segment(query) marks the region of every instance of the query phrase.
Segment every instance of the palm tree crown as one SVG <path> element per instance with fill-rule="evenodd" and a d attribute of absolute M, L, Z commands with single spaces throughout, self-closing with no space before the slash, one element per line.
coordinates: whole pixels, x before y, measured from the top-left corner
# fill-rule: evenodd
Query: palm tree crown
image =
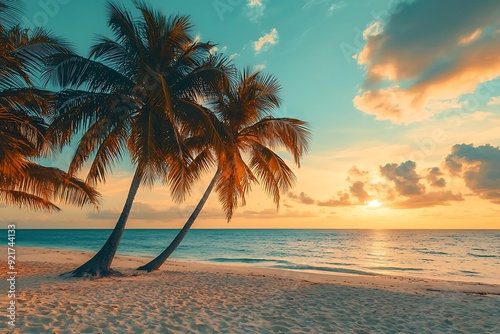
<path fill-rule="evenodd" d="M 141 14 L 140 19 L 134 19 L 130 12 L 115 4 L 108 2 L 109 10 L 108 24 L 115 35 L 113 40 L 102 36 L 92 48 L 89 59 L 72 53 L 61 53 L 49 59 L 45 77 L 53 83 L 68 88 L 58 94 L 56 108 L 54 108 L 52 134 L 62 144 L 67 144 L 75 133 L 84 132 L 69 169 L 70 175 L 81 168 L 86 161 L 93 157 L 87 179 L 91 184 L 104 181 L 110 168 L 128 152 L 143 182 L 150 185 L 157 179 L 164 180 L 170 185 L 175 199 L 182 200 L 198 176 L 186 167 L 193 161 L 184 139 L 190 126 L 198 126 L 209 121 L 205 111 L 196 104 L 199 94 L 208 94 L 211 90 L 211 82 L 228 70 L 225 59 L 210 54 L 211 44 L 201 43 L 190 34 L 192 26 L 187 16 L 166 17 L 152 10 L 142 2 L 134 1 Z"/>
<path fill-rule="evenodd" d="M 0 201 L 12 205 L 35 209 L 60 210 L 52 201 L 60 200 L 64 203 L 81 206 L 88 204 L 98 205 L 99 194 L 80 180 L 70 177 L 60 170 L 35 164 L 31 159 L 42 157 L 52 152 L 53 146 L 46 136 L 47 125 L 44 119 L 50 102 L 55 97 L 52 93 L 35 87 L 33 81 L 43 58 L 51 54 L 65 50 L 65 44 L 40 28 L 31 30 L 23 29 L 18 26 L 8 26 L 0 25 Z M 19 9 L 13 1 L 0 1 L 0 17 L 3 23 L 15 23 L 14 18 Z"/>
<path fill-rule="evenodd" d="M 280 192 L 287 192 L 295 182 L 295 176 L 293 172 L 283 159 L 274 151 L 279 148 L 283 148 L 291 154 L 295 163 L 300 167 L 300 159 L 307 151 L 310 139 L 310 132 L 306 122 L 292 118 L 276 118 L 271 114 L 281 104 L 278 95 L 281 87 L 277 79 L 271 75 L 266 75 L 261 72 L 252 72 L 248 69 L 242 72 L 237 79 L 221 81 L 218 97 L 213 101 L 209 105 L 215 116 L 214 120 L 224 140 L 224 148 L 216 153 L 220 175 L 215 189 L 228 219 L 232 217 L 234 210 L 241 204 L 245 204 L 245 197 L 254 183 L 260 183 L 278 207 L 280 200 Z"/>

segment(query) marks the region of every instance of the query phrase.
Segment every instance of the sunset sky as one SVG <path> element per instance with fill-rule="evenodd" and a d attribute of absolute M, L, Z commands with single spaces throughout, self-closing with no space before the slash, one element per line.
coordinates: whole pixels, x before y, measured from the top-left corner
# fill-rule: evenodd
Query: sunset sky
<path fill-rule="evenodd" d="M 261 69 L 277 76 L 284 87 L 282 94 L 283 104 L 276 116 L 300 118 L 309 122 L 313 133 L 311 148 L 300 169 L 294 169 L 299 180 L 290 194 L 283 194 L 279 211 L 257 186 L 229 224 L 225 221 L 216 195 L 212 196 L 194 227 L 203 228 L 500 228 L 500 2 L 496 0 L 426 0 L 404 1 L 399 6 L 392 0 L 359 0 L 353 1 L 307 0 L 274 1 L 270 0 L 149 0 L 153 6 L 167 14 L 190 14 L 201 40 L 219 44 L 212 52 L 221 52 L 231 57 L 237 66 Z M 2 222 L 17 222 L 20 228 L 112 228 L 122 208 L 132 176 L 132 168 L 126 158 L 106 181 L 98 187 L 104 198 L 100 211 L 63 207 L 63 213 L 39 213 L 7 207 L 0 208 Z M 103 0 L 43 0 L 26 2 L 24 25 L 41 25 L 70 41 L 78 52 L 86 55 L 97 34 L 111 36 L 106 26 L 106 6 Z M 212 175 L 207 176 L 194 186 L 192 196 L 181 205 L 171 202 L 167 188 L 160 183 L 152 189 L 140 188 L 128 224 L 128 228 L 176 228 L 182 225 L 201 196 Z M 69 147 L 59 157 L 43 163 L 66 169 L 73 153 Z M 131 1 L 119 1 L 131 8 Z"/>

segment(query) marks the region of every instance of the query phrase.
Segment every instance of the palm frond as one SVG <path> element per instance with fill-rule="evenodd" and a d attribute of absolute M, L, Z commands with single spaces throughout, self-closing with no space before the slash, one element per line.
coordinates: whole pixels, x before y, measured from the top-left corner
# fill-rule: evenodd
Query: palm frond
<path fill-rule="evenodd" d="M 43 210 L 51 212 L 56 211 L 54 212 L 60 211 L 60 208 L 46 199 L 32 194 L 20 191 L 5 189 L 0 188 L 0 202 L 8 205 L 12 205 L 17 207 L 26 208 L 33 210 L 39 211 Z"/>
<path fill-rule="evenodd" d="M 210 55 L 204 59 L 201 63 L 194 67 L 186 74 L 179 77 L 172 85 L 172 90 L 177 94 L 185 98 L 193 100 L 200 94 L 208 99 L 216 97 L 222 81 L 234 74 L 235 70 L 227 58 L 219 55 L 214 56 Z"/>
<path fill-rule="evenodd" d="M 46 57 L 58 54 L 71 54 L 71 47 L 69 43 L 44 29 L 37 27 L 30 30 L 16 26 L 7 32 L 9 40 L 12 41 L 12 47 L 11 54 L 22 61 L 24 70 L 32 74 L 40 72 L 41 67 L 40 65 Z"/>
<path fill-rule="evenodd" d="M 254 140 L 272 148 L 283 147 L 293 155 L 295 163 L 300 167 L 300 157 L 307 153 L 311 137 L 311 133 L 306 122 L 297 119 L 289 118 L 276 118 L 269 116 L 262 119 L 256 123 L 242 130 L 240 136 L 240 140 Z"/>
<path fill-rule="evenodd" d="M 89 184 L 94 185 L 100 182 L 105 182 L 107 173 L 118 161 L 122 159 L 130 132 L 129 119 L 124 119 L 117 124 L 102 141 L 99 145 L 91 166 L 86 180 Z"/>
<path fill-rule="evenodd" d="M 115 120 L 108 118 L 100 118 L 85 132 L 79 142 L 69 166 L 68 170 L 68 174 L 72 176 L 74 174 L 79 170 L 96 150 L 98 150 L 103 141 L 109 136 L 109 133 L 113 131 L 115 124 Z M 108 160 L 112 160 L 117 157 L 108 157 Z"/>
<path fill-rule="evenodd" d="M 108 10 L 108 24 L 116 39 L 116 41 L 125 47 L 129 53 L 136 54 L 143 58 L 144 56 L 143 52 L 144 48 L 143 42 L 140 38 L 141 34 L 136 21 L 133 17 L 130 11 L 127 10 L 121 5 L 109 1 L 107 2 Z"/>
<path fill-rule="evenodd" d="M 31 114 L 38 117 L 45 116 L 49 109 L 50 104 L 55 97 L 54 93 L 45 90 L 33 88 L 21 87 L 23 88 L 11 88 L 0 91 L 0 108 L 8 109 L 10 113 L 21 114 Z"/>
<path fill-rule="evenodd" d="M 219 200 L 226 215 L 228 222 L 232 217 L 237 206 L 244 206 L 246 203 L 246 195 L 251 189 L 252 184 L 258 182 L 251 170 L 246 164 L 242 158 L 239 151 L 234 149 L 228 150 L 225 154 L 219 155 L 219 161 L 218 159 L 220 174 L 215 190 L 218 194 Z"/>
<path fill-rule="evenodd" d="M 95 92 L 114 92 L 126 89 L 132 89 L 135 84 L 130 79 L 119 72 L 99 62 L 73 54 L 65 54 L 57 54 L 46 58 L 46 66 L 42 77 L 46 83 L 51 83 L 58 86 L 69 88 L 75 88 L 84 87 Z"/>
<path fill-rule="evenodd" d="M 254 141 L 251 153 L 250 152 L 251 158 L 249 166 L 260 181 L 268 195 L 272 197 L 278 208 L 280 200 L 280 192 L 288 192 L 292 187 L 296 180 L 296 178 L 293 172 L 287 165 L 283 159 L 270 149 Z"/>
<path fill-rule="evenodd" d="M 103 36 L 97 38 L 97 43 L 92 46 L 90 54 L 91 59 L 97 60 L 121 73 L 132 81 L 137 80 L 138 76 L 139 66 L 137 56 L 127 51 L 125 47 L 117 42 Z"/>
<path fill-rule="evenodd" d="M 222 151 L 225 145 L 224 140 L 228 137 L 230 130 L 225 124 L 219 121 L 215 114 L 208 109 L 186 99 L 177 99 L 176 120 L 181 126 L 180 132 L 182 133 L 188 138 L 192 137 L 201 138 L 217 152 Z"/>
<path fill-rule="evenodd" d="M 28 198 L 41 198 L 47 203 L 51 203 L 56 200 L 65 204 L 69 204 L 79 206 L 92 205 L 97 207 L 100 199 L 100 194 L 93 188 L 88 186 L 81 180 L 70 176 L 64 172 L 56 168 L 46 167 L 30 162 L 25 162 L 23 174 L 8 174 L 4 169 L 0 169 L 0 173 L 2 180 L 0 187 L 5 191 L 9 191 L 13 194 L 18 194 L 22 200 L 21 194 L 29 194 Z"/>
<path fill-rule="evenodd" d="M 0 18 L 1 26 L 5 27 L 9 27 L 13 25 L 17 24 L 18 21 L 22 13 L 22 8 L 21 3 L 17 0 L 0 0 Z"/>
<path fill-rule="evenodd" d="M 48 135 L 52 141 L 61 145 L 65 145 L 69 142 L 73 135 L 81 131 L 85 131 L 101 117 L 108 117 L 110 113 L 116 117 L 124 117 L 123 114 L 128 114 L 134 110 L 135 106 L 129 101 L 124 101 L 124 97 L 121 94 L 109 93 L 90 92 L 82 90 L 65 90 L 58 93 L 54 104 L 49 114 L 49 118 L 51 122 Z"/>

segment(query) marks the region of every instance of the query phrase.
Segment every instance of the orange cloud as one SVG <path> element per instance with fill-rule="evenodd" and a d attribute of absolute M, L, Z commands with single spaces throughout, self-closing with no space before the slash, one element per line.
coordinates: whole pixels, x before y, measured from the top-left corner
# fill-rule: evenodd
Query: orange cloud
<path fill-rule="evenodd" d="M 318 200 L 317 205 L 323 207 L 344 207 L 351 206 L 354 204 L 350 201 L 350 197 L 348 193 L 342 192 L 338 192 L 336 197 L 326 201 L 319 201 Z"/>
<path fill-rule="evenodd" d="M 450 205 L 450 201 L 462 201 L 464 200 L 461 194 L 454 194 L 450 191 L 441 191 L 437 192 L 430 192 L 428 193 L 410 197 L 405 200 L 392 203 L 388 206 L 391 208 L 398 209 L 413 209 L 430 207 L 439 206 L 445 206 Z"/>
<path fill-rule="evenodd" d="M 472 94 L 479 84 L 492 80 L 500 76 L 500 35 L 497 31 L 500 27 L 500 2 L 489 0 L 478 3 L 448 0 L 437 1 L 421 0 L 403 4 L 399 12 L 391 16 L 389 21 L 384 26 L 379 22 L 373 23 L 363 32 L 366 43 L 363 49 L 357 56 L 358 63 L 366 69 L 366 83 L 364 89 L 353 101 L 356 108 L 370 115 L 375 115 L 377 120 L 390 120 L 395 123 L 406 124 L 422 120 L 442 111 L 461 107 L 460 97 L 465 94 Z"/>
<path fill-rule="evenodd" d="M 288 197 L 296 202 L 308 205 L 310 204 L 314 204 L 315 202 L 315 200 L 303 192 L 302 192 L 298 195 L 294 194 L 293 192 L 289 192 L 288 195 Z"/>
<path fill-rule="evenodd" d="M 279 36 L 278 32 L 276 28 L 273 28 L 270 33 L 268 33 L 261 37 L 256 41 L 253 43 L 254 47 L 254 50 L 258 53 L 262 51 L 265 51 L 270 45 L 274 45 L 278 43 L 279 41 Z"/>

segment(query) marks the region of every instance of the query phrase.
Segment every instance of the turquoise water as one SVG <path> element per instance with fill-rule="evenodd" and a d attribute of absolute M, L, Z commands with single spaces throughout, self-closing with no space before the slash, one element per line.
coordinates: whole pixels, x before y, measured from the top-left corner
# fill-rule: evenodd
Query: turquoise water
<path fill-rule="evenodd" d="M 416 276 L 489 283 L 500 283 L 500 230 L 239 230 L 192 230 L 173 255 L 172 259 L 224 263 L 249 264 L 257 266 L 306 271 L 361 275 L 383 274 Z M 110 230 L 17 230 L 17 246 L 31 246 L 92 251 L 97 251 L 110 234 Z M 174 237 L 178 230 L 125 230 L 118 252 L 125 255 L 155 256 L 165 248 Z"/>

